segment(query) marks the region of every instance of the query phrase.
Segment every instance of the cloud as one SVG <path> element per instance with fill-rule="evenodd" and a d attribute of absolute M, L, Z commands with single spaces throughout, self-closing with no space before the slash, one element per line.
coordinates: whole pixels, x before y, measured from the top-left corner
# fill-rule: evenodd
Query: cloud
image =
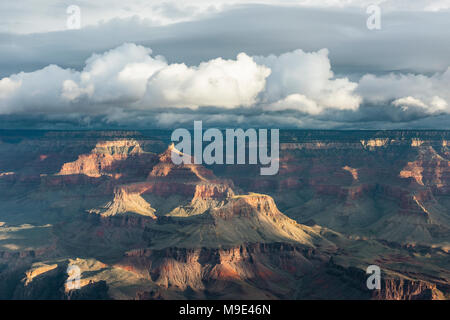
<path fill-rule="evenodd" d="M 212 106 L 230 108 L 241 106 L 253 106 L 257 101 L 257 96 L 265 88 L 266 80 L 270 73 L 270 69 L 262 65 L 258 65 L 253 59 L 244 53 L 240 53 L 235 60 L 226 60 L 219 58 L 202 63 L 197 67 L 189 67 L 184 64 L 172 64 L 161 70 L 148 80 L 146 95 L 140 105 L 156 107 L 184 107 L 195 108 L 203 106 Z"/>
<path fill-rule="evenodd" d="M 203 63 L 196 67 L 189 67 L 184 64 L 168 64 L 162 56 L 152 57 L 150 48 L 127 43 L 102 54 L 92 54 L 81 72 L 52 65 L 33 72 L 15 74 L 0 80 L 0 114 L 6 114 L 26 112 L 77 112 L 90 106 L 90 113 L 104 112 L 105 105 L 135 109 L 149 109 L 169 107 L 180 108 L 196 108 L 204 106 L 231 108 L 242 106 L 251 106 L 257 103 L 257 96 L 265 87 L 265 82 L 270 73 L 270 69 L 262 65 L 258 65 L 252 58 L 242 52 L 235 60 L 214 59 Z"/>
<path fill-rule="evenodd" d="M 86 0 L 62 0 L 57 2 L 48 0 L 41 0 L 39 6 L 33 6 L 26 4 L 22 1 L 8 2 L 0 2 L 0 32 L 10 32 L 26 34 L 40 32 L 46 32 L 64 30 L 66 26 L 66 20 L 68 16 L 66 12 L 67 7 L 74 4 L 79 6 L 81 10 L 81 26 L 88 26 L 97 25 L 102 22 L 117 18 L 125 19 L 134 16 L 148 20 L 153 25 L 168 25 L 186 21 L 194 21 L 208 17 L 224 12 L 233 8 L 252 5 L 268 5 L 295 8 L 312 8 L 333 9 L 338 8 L 363 9 L 372 4 L 379 4 L 385 11 L 430 11 L 434 12 L 450 9 L 450 0 L 416 0 L 412 1 L 392 0 L 302 0 L 295 1 L 289 0 L 217 0 L 213 2 L 209 0 L 191 0 L 187 1 L 175 0 L 149 0 L 144 2 L 139 0 L 129 0 L 125 3 L 120 0 L 98 0 L 94 2 Z"/>
<path fill-rule="evenodd" d="M 428 114 L 441 113 L 450 113 L 449 103 L 450 101 L 450 92 L 449 88 L 450 82 L 450 67 L 445 72 L 433 74 L 432 76 L 409 74 L 396 74 L 392 73 L 385 76 L 365 75 L 360 79 L 357 92 L 363 96 L 365 101 L 376 104 L 392 104 L 393 106 L 400 107 L 405 111 L 412 108 L 420 110 Z"/>
<path fill-rule="evenodd" d="M 64 102 L 61 98 L 61 86 L 64 81 L 74 79 L 74 72 L 69 69 L 63 69 L 55 65 L 50 65 L 34 72 L 26 73 L 22 72 L 0 80 L 0 114 L 18 114 L 30 112 L 58 112 L 61 105 L 64 106 Z"/>
<path fill-rule="evenodd" d="M 21 72 L 0 79 L 0 114 L 3 119 L 18 121 L 18 117 L 35 117 L 47 123 L 53 119 L 62 125 L 65 121 L 88 126 L 95 122 L 108 126 L 120 125 L 165 127 L 202 120 L 210 124 L 223 126 L 227 124 L 256 125 L 276 125 L 294 127 L 308 127 L 316 125 L 320 127 L 358 126 L 365 126 L 369 123 L 413 123 L 419 119 L 436 118 L 444 114 L 450 114 L 448 85 L 450 81 L 450 69 L 430 75 L 392 73 L 385 75 L 367 74 L 358 79 L 336 76 L 333 71 L 327 48 L 311 52 L 296 50 L 278 55 L 256 56 L 241 53 L 234 59 L 217 58 L 205 61 L 195 66 L 189 66 L 183 63 L 170 63 L 163 56 L 154 56 L 150 48 L 130 43 L 126 43 L 108 51 L 91 55 L 81 70 L 77 70 L 51 65 L 32 72 Z M 446 122 L 439 120 L 440 125 Z"/>
<path fill-rule="evenodd" d="M 331 65 L 328 56 L 328 50 L 323 49 L 316 52 L 307 53 L 301 50 L 285 53 L 279 56 L 257 57 L 256 61 L 267 66 L 272 70 L 272 74 L 267 78 L 267 87 L 263 95 L 265 101 L 271 103 L 276 108 L 280 109 L 283 105 L 289 108 L 293 108 L 306 113 L 319 113 L 326 108 L 354 110 L 358 108 L 361 101 L 360 97 L 354 94 L 357 84 L 348 80 L 347 78 L 334 78 L 334 74 L 331 69 Z"/>
<path fill-rule="evenodd" d="M 437 96 L 435 96 L 431 99 L 429 104 L 425 104 L 424 102 L 419 99 L 410 96 L 402 98 L 392 101 L 392 105 L 400 107 L 405 111 L 411 108 L 415 108 L 420 110 L 420 109 L 428 113 L 438 113 L 442 112 L 446 113 L 450 113 L 450 109 L 448 109 L 448 103 L 443 99 Z"/>
<path fill-rule="evenodd" d="M 301 94 L 292 94 L 284 98 L 264 107 L 264 110 L 269 111 L 297 110 L 298 111 L 309 114 L 319 114 L 322 112 L 322 108 L 314 101 Z"/>
<path fill-rule="evenodd" d="M 93 54 L 86 62 L 84 69 L 80 72 L 74 72 L 74 77 L 77 81 L 65 82 L 63 85 L 63 90 L 62 95 L 68 100 L 73 101 L 82 98 L 87 98 L 93 103 L 109 103 L 113 104 L 134 102 L 142 98 L 145 93 L 147 80 L 160 69 L 167 67 L 167 63 L 161 55 L 153 58 L 151 49 L 129 43 L 126 43 L 116 48 L 108 51 L 102 54 Z"/>
<path fill-rule="evenodd" d="M 389 12 L 382 6 L 382 30 L 371 31 L 366 28 L 367 15 L 365 9 L 355 8 L 334 9 L 325 7 L 316 8 L 304 7 L 269 6 L 265 5 L 231 6 L 227 10 L 192 21 L 156 27 L 149 19 L 152 15 L 131 16 L 107 19 L 97 25 L 86 27 L 79 30 L 63 30 L 56 32 L 33 34 L 12 34 L 13 28 L 6 28 L 6 33 L 0 33 L 0 78 L 23 71 L 30 72 L 52 64 L 67 68 L 82 70 L 88 57 L 94 52 L 103 52 L 117 47 L 127 41 L 152 48 L 153 52 L 164 56 L 171 63 L 184 63 L 190 67 L 215 58 L 234 59 L 239 52 L 246 52 L 249 56 L 274 54 L 278 55 L 300 48 L 307 52 L 314 52 L 328 47 L 335 74 L 343 74 L 352 78 L 367 73 L 403 72 L 424 73 L 438 72 L 447 67 L 450 54 L 449 29 L 449 11 L 431 12 Z M 22 19 L 8 12 L 8 8 L 0 12 L 0 26 L 3 21 L 1 14 L 7 13 L 16 21 L 27 21 L 34 31 L 46 21 Z M 65 26 L 65 7 L 57 8 L 63 13 L 59 17 L 59 25 Z"/>
<path fill-rule="evenodd" d="M 10 95 L 17 89 L 21 86 L 21 82 L 22 81 L 18 80 L 15 81 L 10 78 L 4 78 L 0 80 L 0 99 L 8 97 Z"/>
<path fill-rule="evenodd" d="M 410 107 L 416 107 L 426 109 L 427 107 L 427 105 L 426 105 L 420 100 L 410 96 L 407 97 L 398 99 L 392 102 L 393 105 L 399 107 L 399 106 L 402 107 L 403 110 L 407 110 Z"/>
<path fill-rule="evenodd" d="M 78 112 L 95 113 L 102 112 L 105 104 L 114 105 L 131 103 L 141 99 L 146 90 L 146 80 L 158 70 L 168 65 L 160 56 L 154 58 L 150 56 L 151 50 L 147 48 L 133 44 L 125 44 L 102 54 L 94 54 L 88 59 L 82 71 L 78 71 L 71 69 L 65 69 L 55 65 L 50 65 L 42 69 L 31 72 L 23 72 L 6 77 L 0 80 L 0 114 L 12 114 L 33 112 L 38 113 L 54 112 L 59 113 L 71 113 Z"/>
<path fill-rule="evenodd" d="M 319 114 L 325 109 L 356 110 L 362 99 L 353 93 L 357 85 L 346 78 L 335 78 L 330 65 L 327 49 L 309 53 L 298 50 L 277 56 L 260 57 L 251 57 L 244 53 L 239 53 L 234 61 L 217 58 L 190 67 L 184 64 L 168 64 L 162 56 L 151 57 L 151 49 L 133 44 L 127 43 L 101 54 L 94 54 L 88 59 L 82 71 L 61 68 L 53 65 L 33 72 L 16 74 L 1 80 L 0 87 L 0 113 L 35 112 L 57 111 L 64 112 L 79 111 L 88 106 L 92 106 L 90 112 L 97 108 L 97 113 L 102 112 L 107 105 L 129 109 L 185 108 L 213 107 L 224 108 L 253 107 L 261 103 L 276 110 L 293 109 L 310 114 Z"/>

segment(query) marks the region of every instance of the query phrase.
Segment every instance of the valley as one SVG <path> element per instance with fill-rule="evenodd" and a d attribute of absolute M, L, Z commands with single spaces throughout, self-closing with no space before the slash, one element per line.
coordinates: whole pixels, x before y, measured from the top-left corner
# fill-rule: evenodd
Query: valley
<path fill-rule="evenodd" d="M 261 176 L 259 165 L 227 165 L 173 164 L 170 155 L 175 146 L 170 143 L 170 131 L 21 131 L 5 130 L 0 132 L 0 299 L 450 299 L 450 131 L 352 131 L 280 130 L 279 173 L 273 176 Z M 380 291 L 366 288 L 366 267 L 378 264 L 382 272 Z M 80 290 L 67 290 L 67 268 L 74 265 L 80 269 Z"/>

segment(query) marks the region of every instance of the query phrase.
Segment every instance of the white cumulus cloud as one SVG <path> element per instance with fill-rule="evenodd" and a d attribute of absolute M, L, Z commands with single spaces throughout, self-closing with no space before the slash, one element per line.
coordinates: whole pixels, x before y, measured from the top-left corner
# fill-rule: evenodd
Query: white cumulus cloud
<path fill-rule="evenodd" d="M 411 108 L 421 109 L 423 111 L 430 114 L 437 113 L 450 113 L 449 103 L 450 101 L 450 67 L 444 72 L 435 74 L 430 76 L 410 74 L 390 74 L 382 76 L 377 76 L 369 74 L 362 77 L 359 82 L 358 93 L 364 96 L 365 101 L 376 104 L 391 104 L 404 110 Z"/>
<path fill-rule="evenodd" d="M 141 104 L 159 107 L 183 107 L 196 108 L 202 106 L 213 106 L 229 108 L 254 105 L 257 101 L 257 96 L 265 88 L 266 80 L 270 73 L 270 69 L 262 65 L 258 65 L 253 59 L 244 53 L 240 53 L 235 60 L 226 60 L 219 58 L 202 63 L 197 67 L 189 67 L 184 64 L 173 64 L 157 72 L 148 82 L 146 95 Z"/>
<path fill-rule="evenodd" d="M 117 122 L 143 112 L 165 113 L 157 119 L 163 124 L 171 121 L 174 110 L 191 108 L 192 116 L 201 119 L 204 107 L 216 107 L 207 109 L 209 119 L 219 122 L 232 118 L 231 113 L 237 113 L 236 118 L 243 119 L 249 113 L 265 115 L 277 113 L 277 117 L 292 117 L 292 111 L 297 112 L 300 118 L 304 116 L 325 118 L 337 116 L 339 111 L 349 115 L 367 111 L 366 105 L 385 106 L 395 114 L 394 118 L 399 119 L 411 112 L 416 116 L 438 115 L 444 113 L 450 114 L 450 68 L 443 72 L 432 75 L 408 74 L 364 75 L 358 81 L 336 76 L 332 70 L 327 48 L 312 53 L 296 50 L 276 56 L 250 56 L 242 52 L 234 59 L 217 58 L 192 66 L 181 63 L 169 64 L 164 57 L 152 55 L 151 49 L 130 43 L 125 44 L 100 54 L 90 56 L 81 70 L 66 69 L 53 65 L 31 72 L 22 72 L 0 79 L 0 115 L 67 115 L 71 117 L 97 115 L 104 117 L 107 122 Z"/>
<path fill-rule="evenodd" d="M 267 81 L 267 87 L 263 95 L 265 102 L 273 104 L 275 108 L 291 108 L 312 114 L 316 114 L 327 108 L 343 110 L 355 110 L 360 106 L 361 98 L 354 92 L 358 84 L 346 78 L 335 78 L 328 55 L 328 49 L 323 49 L 316 52 L 312 52 L 308 53 L 301 50 L 297 50 L 283 54 L 279 56 L 257 57 L 256 61 L 271 68 L 272 72 Z"/>
<path fill-rule="evenodd" d="M 203 106 L 212 106 L 228 108 L 254 105 L 257 101 L 257 96 L 265 87 L 266 79 L 270 73 L 270 69 L 262 65 L 258 65 L 253 59 L 244 53 L 239 54 L 235 60 L 214 59 L 190 68 L 184 64 L 168 64 L 162 56 L 152 57 L 150 48 L 127 43 L 101 54 L 94 54 L 88 59 L 82 71 L 61 68 L 54 65 L 32 72 L 15 74 L 0 80 L 0 113 L 5 114 L 35 111 L 40 112 L 56 111 L 63 112 L 79 111 L 80 107 L 97 106 L 98 110 L 90 109 L 93 113 L 101 112 L 104 106 L 120 106 L 125 108 L 146 109 L 168 107 L 180 107 L 197 108 Z"/>

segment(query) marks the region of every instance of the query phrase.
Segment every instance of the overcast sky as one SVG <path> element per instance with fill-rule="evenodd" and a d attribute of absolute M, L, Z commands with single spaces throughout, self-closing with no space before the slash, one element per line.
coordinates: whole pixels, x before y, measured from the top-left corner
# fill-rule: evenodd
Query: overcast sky
<path fill-rule="evenodd" d="M 102 128 L 162 128 L 191 127 L 194 120 L 203 120 L 205 125 L 223 127 L 257 127 L 383 129 L 408 128 L 450 129 L 450 0 L 392 0 L 382 1 L 350 0 L 302 0 L 136 1 L 38 1 L 0 2 L 0 128 L 36 128 L 59 129 Z M 77 20 L 77 11 L 66 10 L 75 4 L 80 11 L 80 29 L 71 29 Z M 377 9 L 381 12 L 378 20 Z"/>

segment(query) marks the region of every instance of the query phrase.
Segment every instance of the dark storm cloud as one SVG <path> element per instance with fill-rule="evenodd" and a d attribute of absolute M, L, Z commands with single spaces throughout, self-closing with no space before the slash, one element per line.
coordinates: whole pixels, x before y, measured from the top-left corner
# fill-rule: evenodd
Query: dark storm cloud
<path fill-rule="evenodd" d="M 262 126 L 297 128 L 373 129 L 378 128 L 449 128 L 450 80 L 449 60 L 450 54 L 449 11 L 432 12 L 396 10 L 382 13 L 382 30 L 367 30 L 365 8 L 338 9 L 328 8 L 307 8 L 249 5 L 210 14 L 207 18 L 157 27 L 153 21 L 136 17 L 112 20 L 82 29 L 31 34 L 0 34 L 0 81 L 0 105 L 2 128 L 30 127 L 50 129 L 55 128 L 136 128 L 190 126 L 194 120 L 202 120 L 209 126 L 226 127 L 232 124 L 243 127 Z M 198 87 L 185 88 L 190 83 L 200 81 L 217 66 L 234 80 L 247 79 L 244 84 L 256 84 L 252 87 L 241 86 L 240 91 L 249 94 L 236 101 L 232 90 L 222 97 L 215 92 L 199 95 Z M 152 68 L 159 63 L 156 55 L 164 55 L 160 74 L 136 92 L 135 88 L 143 83 L 131 77 L 132 82 L 113 82 L 127 67 L 113 71 L 126 58 L 144 65 L 131 71 L 138 73 L 143 67 Z M 92 61 L 105 62 L 109 69 L 102 78 L 85 80 L 79 71 L 89 71 Z M 177 19 L 190 11 L 167 4 L 155 9 Z M 125 42 L 139 44 L 152 49 L 151 62 L 147 61 L 145 49 L 122 46 Z M 169 87 L 182 98 L 172 99 L 157 95 Z M 174 70 L 187 79 L 181 81 L 171 76 Z M 248 70 L 241 75 L 230 75 L 231 70 Z M 104 52 L 111 49 L 113 60 L 105 59 Z M 102 54 L 88 63 L 84 62 L 94 53 Z M 229 60 L 222 69 L 222 62 L 213 60 L 218 57 Z M 17 85 L 23 90 L 10 98 Z M 236 56 L 239 52 L 247 53 L 240 61 Z M 196 108 L 183 108 L 184 103 L 191 104 Z M 217 106 L 209 106 L 211 101 L 220 101 Z M 207 66 L 198 73 L 200 63 Z M 290 69 L 296 74 L 286 77 Z M 173 63 L 186 63 L 184 68 Z M 270 68 L 271 74 L 266 73 L 265 68 Z M 36 92 L 38 99 L 29 92 Z M 123 57 L 117 60 L 116 53 Z"/>
<path fill-rule="evenodd" d="M 382 15 L 382 30 L 369 31 L 366 26 L 367 14 L 363 8 L 347 10 L 331 9 L 289 8 L 266 6 L 246 6 L 241 8 L 225 11 L 207 19 L 164 26 L 153 26 L 151 21 L 138 18 L 115 19 L 94 27 L 87 27 L 80 30 L 72 30 L 47 33 L 22 35 L 0 34 L 0 76 L 5 76 L 22 71 L 32 71 L 53 63 L 65 67 L 79 68 L 84 64 L 84 60 L 94 52 L 101 52 L 127 42 L 142 44 L 153 49 L 156 54 L 162 54 L 170 61 L 194 64 L 216 57 L 231 58 L 241 51 L 251 55 L 278 54 L 300 48 L 306 51 L 314 51 L 328 47 L 333 65 L 337 73 L 357 73 L 394 71 L 431 72 L 443 71 L 447 66 L 450 53 L 449 28 L 450 12 L 389 12 Z"/>

